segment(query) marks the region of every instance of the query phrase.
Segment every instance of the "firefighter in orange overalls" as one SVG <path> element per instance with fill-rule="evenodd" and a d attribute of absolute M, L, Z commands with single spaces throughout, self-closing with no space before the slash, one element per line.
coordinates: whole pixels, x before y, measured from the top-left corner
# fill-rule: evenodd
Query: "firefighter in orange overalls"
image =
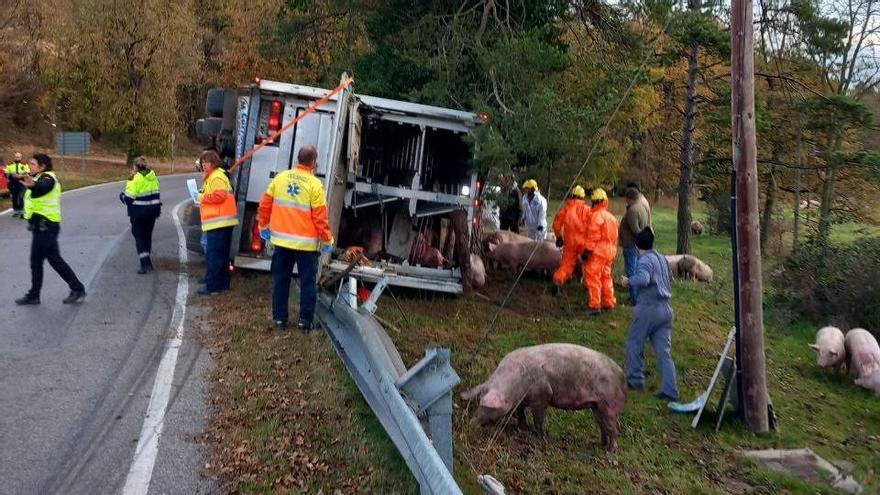
<path fill-rule="evenodd" d="M 617 253 L 618 229 L 618 222 L 616 218 L 608 209 L 608 200 L 606 192 L 600 188 L 596 188 L 591 193 L 592 211 L 587 224 L 585 244 L 582 259 L 585 263 L 584 270 L 584 275 L 589 295 L 589 315 L 598 315 L 601 309 L 608 310 L 613 309 L 616 303 L 611 272 L 613 263 Z"/>
<path fill-rule="evenodd" d="M 584 250 L 587 224 L 591 213 L 590 208 L 585 202 L 586 193 L 580 185 L 576 185 L 572 190 L 566 203 L 556 215 L 552 225 L 556 240 L 556 246 L 562 248 L 562 261 L 560 266 L 553 275 L 554 289 L 554 294 L 558 294 L 562 286 L 571 278 Z"/>

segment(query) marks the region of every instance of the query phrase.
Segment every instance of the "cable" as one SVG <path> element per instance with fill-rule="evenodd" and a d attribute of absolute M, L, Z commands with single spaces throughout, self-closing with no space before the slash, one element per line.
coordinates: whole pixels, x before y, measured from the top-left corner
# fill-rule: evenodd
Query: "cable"
<path fill-rule="evenodd" d="M 565 197 L 569 195 L 595 152 L 609 125 L 614 119 L 629 95 L 643 71 L 649 59 L 665 33 L 673 17 L 671 10 L 660 32 L 650 47 L 614 110 L 600 129 L 586 158 L 566 191 Z M 486 329 L 471 356 L 479 353 L 509 299 L 523 275 L 534 255 L 540 245 L 536 244 L 504 299 Z M 558 214 L 559 208 L 554 215 Z"/>

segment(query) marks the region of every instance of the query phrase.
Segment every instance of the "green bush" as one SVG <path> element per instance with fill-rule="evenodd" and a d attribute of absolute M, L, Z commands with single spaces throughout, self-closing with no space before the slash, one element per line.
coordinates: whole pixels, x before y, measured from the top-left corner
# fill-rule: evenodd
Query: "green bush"
<path fill-rule="evenodd" d="M 880 336 L 880 236 L 855 241 L 849 244 L 832 245 L 824 248 L 815 243 L 804 245 L 787 258 L 780 273 L 772 278 L 776 298 L 796 316 L 820 325 L 832 324 L 846 330 L 857 326 L 868 329 L 876 336 Z"/>

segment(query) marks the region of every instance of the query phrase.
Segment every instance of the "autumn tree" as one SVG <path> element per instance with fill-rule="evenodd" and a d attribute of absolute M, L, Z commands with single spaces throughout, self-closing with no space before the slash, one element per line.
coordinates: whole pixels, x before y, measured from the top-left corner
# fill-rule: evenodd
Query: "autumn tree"
<path fill-rule="evenodd" d="M 170 133 L 182 127 L 177 89 L 198 75 L 200 60 L 196 32 L 191 23 L 194 16 L 192 3 L 187 1 L 149 0 L 133 3 L 116 0 L 89 0 L 69 3 L 67 17 L 58 18 L 47 32 L 47 39 L 55 48 L 53 55 L 45 60 L 44 77 L 58 111 L 59 121 L 64 128 L 88 130 L 124 147 L 129 159 L 142 153 L 167 154 Z"/>

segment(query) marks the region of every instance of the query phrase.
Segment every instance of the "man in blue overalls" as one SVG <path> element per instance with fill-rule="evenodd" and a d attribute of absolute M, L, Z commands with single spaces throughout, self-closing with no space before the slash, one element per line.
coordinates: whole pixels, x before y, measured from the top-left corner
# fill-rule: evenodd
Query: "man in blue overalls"
<path fill-rule="evenodd" d="M 629 330 L 626 352 L 626 369 L 628 386 L 633 390 L 644 390 L 644 341 L 649 338 L 655 351 L 658 369 L 661 375 L 661 391 L 654 396 L 661 399 L 677 401 L 679 396 L 676 380 L 675 366 L 671 356 L 671 337 L 673 317 L 673 310 L 670 303 L 671 293 L 671 270 L 665 257 L 653 250 L 654 238 L 653 231 L 648 227 L 637 234 L 635 242 L 639 252 L 638 266 L 633 277 L 622 277 L 621 284 L 625 287 L 633 286 L 638 288 L 638 300 L 633 312 L 634 318 Z"/>

